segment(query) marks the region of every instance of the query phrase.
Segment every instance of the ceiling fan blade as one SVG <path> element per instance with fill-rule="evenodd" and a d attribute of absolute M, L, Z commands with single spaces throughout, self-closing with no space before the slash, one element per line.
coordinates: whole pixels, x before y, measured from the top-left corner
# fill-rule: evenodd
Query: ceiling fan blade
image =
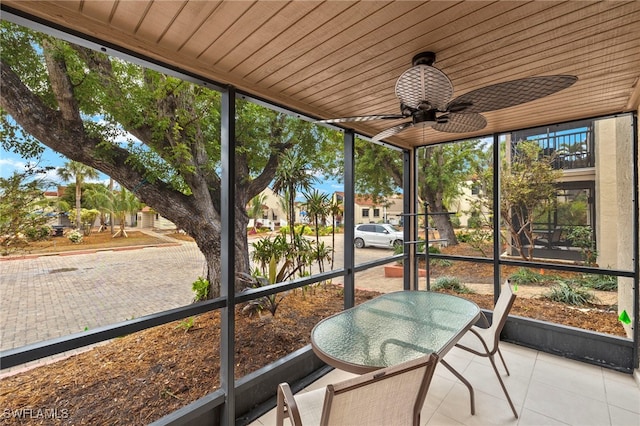
<path fill-rule="evenodd" d="M 407 118 L 407 116 L 399 114 L 386 114 L 384 115 L 378 115 L 358 116 L 338 118 L 329 119 L 323 120 L 318 120 L 314 123 L 333 123 L 352 122 L 367 121 L 378 120 L 401 119 Z"/>
<path fill-rule="evenodd" d="M 446 116 L 447 121 L 443 123 L 439 123 L 432 126 L 433 129 L 441 132 L 456 133 L 463 133 L 475 131 L 482 129 L 487 125 L 487 121 L 481 114 L 473 113 L 466 113 L 462 114 L 456 113 L 450 113 Z"/>
<path fill-rule="evenodd" d="M 450 102 L 445 110 L 452 111 L 464 111 L 464 113 L 479 113 L 501 109 L 532 101 L 552 94 L 569 87 L 577 81 L 577 77 L 568 75 L 552 75 L 527 78 L 509 81 L 488 86 L 461 95 Z"/>
<path fill-rule="evenodd" d="M 425 101 L 429 103 L 434 109 L 443 110 L 453 95 L 453 85 L 447 76 L 441 71 L 434 67 L 426 65 L 417 65 L 404 72 L 397 80 L 395 89 L 396 95 L 402 103 L 416 109 Z"/>
<path fill-rule="evenodd" d="M 386 138 L 397 134 L 406 129 L 414 126 L 414 123 L 412 121 L 400 124 L 387 129 L 375 135 L 371 140 L 375 142 L 380 141 Z"/>

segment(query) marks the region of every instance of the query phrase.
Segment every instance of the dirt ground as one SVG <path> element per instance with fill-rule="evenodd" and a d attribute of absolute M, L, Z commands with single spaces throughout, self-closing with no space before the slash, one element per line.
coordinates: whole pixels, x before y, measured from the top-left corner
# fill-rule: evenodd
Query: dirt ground
<path fill-rule="evenodd" d="M 138 425 L 147 424 L 219 388 L 219 352 L 220 325 L 218 313 L 209 313 L 119 338 L 72 357 L 3 378 L 0 382 L 0 406 L 3 410 L 2 424 L 55 424 L 74 425 L 115 424 Z M 304 290 L 300 289 L 288 293 L 281 302 L 274 317 L 267 313 L 250 316 L 239 307 L 236 316 L 236 377 L 242 377 L 308 344 L 311 328 L 321 319 L 343 308 L 343 289 L 337 285 L 317 285 Z M 624 335 L 622 327 L 607 306 L 592 306 L 587 309 L 580 309 L 525 296 L 521 293 L 514 304 L 512 314 L 559 323 L 616 335 Z M 473 294 L 464 296 L 489 309 L 493 304 L 491 295 Z M 357 290 L 357 304 L 376 296 L 375 292 Z M 22 415 L 21 421 L 6 413 Z M 143 241 L 131 238 L 130 245 Z"/>
<path fill-rule="evenodd" d="M 112 234 L 108 231 L 98 232 L 94 231 L 89 236 L 85 236 L 82 242 L 76 244 L 71 242 L 66 236 L 60 237 L 54 237 L 45 241 L 31 242 L 25 249 L 18 252 L 12 253 L 12 256 L 43 254 L 84 250 L 96 250 L 108 248 L 145 245 L 154 245 L 167 243 L 167 241 L 149 235 L 139 231 L 127 231 L 128 237 L 120 237 L 112 238 Z"/>

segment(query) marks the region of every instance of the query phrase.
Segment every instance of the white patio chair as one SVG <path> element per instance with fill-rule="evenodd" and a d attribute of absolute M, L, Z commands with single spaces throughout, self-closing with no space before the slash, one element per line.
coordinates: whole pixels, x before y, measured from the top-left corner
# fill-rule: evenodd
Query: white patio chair
<path fill-rule="evenodd" d="M 474 325 L 469 331 L 479 338 L 484 350 L 482 353 L 459 343 L 456 346 L 473 354 L 484 357 L 488 357 L 501 386 L 515 417 L 519 418 L 516 410 L 498 370 L 493 356 L 497 352 L 508 376 L 510 374 L 499 348 L 500 334 L 505 324 L 516 297 L 511 288 L 508 278 L 501 287 L 501 292 L 493 311 L 492 320 L 491 325 L 487 328 L 481 328 Z M 483 313 L 482 317 L 487 325 L 488 320 Z"/>
<path fill-rule="evenodd" d="M 312 391 L 293 395 L 288 383 L 281 383 L 278 387 L 276 421 L 277 426 L 283 426 L 284 418 L 289 418 L 293 426 L 326 425 L 419 425 L 420 415 L 437 362 L 437 355 L 432 354 L 408 362 L 369 373 Z"/>

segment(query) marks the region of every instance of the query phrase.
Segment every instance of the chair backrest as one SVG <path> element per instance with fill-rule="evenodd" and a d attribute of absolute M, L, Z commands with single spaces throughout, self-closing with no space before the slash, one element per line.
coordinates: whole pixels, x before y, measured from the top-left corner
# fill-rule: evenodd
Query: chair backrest
<path fill-rule="evenodd" d="M 491 352 L 498 345 L 500 334 L 506 322 L 509 313 L 512 307 L 516 297 L 511 288 L 510 282 L 507 278 L 501 287 L 501 291 L 493 311 L 491 326 L 489 328 L 493 337 Z"/>
<path fill-rule="evenodd" d="M 327 386 L 322 415 L 321 425 L 359 424 L 366 425 L 418 425 L 421 411 L 438 359 L 437 355 L 431 354 L 409 362 L 386 368 L 335 384 Z"/>

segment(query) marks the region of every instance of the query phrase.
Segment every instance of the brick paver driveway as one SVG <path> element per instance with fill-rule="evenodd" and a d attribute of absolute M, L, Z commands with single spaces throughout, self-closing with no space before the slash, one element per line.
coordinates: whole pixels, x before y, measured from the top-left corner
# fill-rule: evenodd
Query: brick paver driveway
<path fill-rule="evenodd" d="M 179 241 L 180 246 L 139 248 L 121 251 L 104 251 L 88 254 L 49 255 L 28 259 L 0 261 L 0 350 L 10 349 L 103 326 L 189 304 L 193 298 L 191 286 L 197 277 L 206 275 L 204 258 L 195 243 Z M 356 286 L 381 291 L 402 290 L 402 279 L 384 279 L 382 267 L 378 267 L 356 274 Z M 370 248 L 356 250 L 356 264 L 392 255 L 390 250 Z M 342 268 L 343 237 L 340 233 L 336 238 L 336 268 Z M 331 237 L 324 237 L 325 244 L 332 245 Z M 249 241 L 250 248 L 254 238 Z"/>
<path fill-rule="evenodd" d="M 0 349 L 4 350 L 142 316 L 188 304 L 192 299 L 191 283 L 200 275 L 206 274 L 204 258 L 194 243 L 184 243 L 179 246 L 138 248 L 134 250 L 118 251 L 103 251 L 91 254 L 42 256 L 30 259 L 0 261 Z"/>

